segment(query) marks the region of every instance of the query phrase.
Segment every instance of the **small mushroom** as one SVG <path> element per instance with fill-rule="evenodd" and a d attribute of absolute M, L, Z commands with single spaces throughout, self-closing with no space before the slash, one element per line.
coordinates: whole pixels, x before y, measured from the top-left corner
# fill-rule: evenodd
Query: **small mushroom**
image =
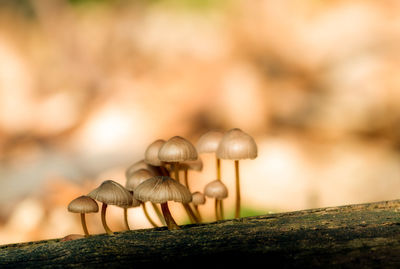
<path fill-rule="evenodd" d="M 239 164 L 239 160 L 248 159 L 253 159 L 257 157 L 257 146 L 253 138 L 249 135 L 238 128 L 234 128 L 226 132 L 220 142 L 217 151 L 217 157 L 222 159 L 235 160 L 235 177 L 236 195 L 236 199 L 235 218 L 240 218 L 240 187 Z"/>
<path fill-rule="evenodd" d="M 195 209 L 195 211 L 197 214 L 198 218 L 201 223 L 202 219 L 200 212 L 198 208 L 199 205 L 201 205 L 205 204 L 206 200 L 205 195 L 202 193 L 198 191 L 197 191 L 193 193 L 192 194 L 192 203 Z"/>
<path fill-rule="evenodd" d="M 224 133 L 219 131 L 213 130 L 211 130 L 202 135 L 198 140 L 196 146 L 197 150 L 199 154 L 206 153 L 210 153 L 214 154 L 216 163 L 216 179 L 221 180 L 221 159 L 217 157 L 216 151 L 217 151 L 219 144 L 221 140 L 224 135 Z M 219 202 L 220 208 L 221 218 L 224 219 L 223 201 L 222 200 Z"/>
<path fill-rule="evenodd" d="M 90 235 L 89 234 L 86 223 L 85 214 L 88 213 L 95 213 L 99 211 L 98 205 L 95 200 L 87 196 L 81 196 L 71 201 L 68 206 L 68 211 L 71 212 L 76 213 L 80 213 L 82 227 L 86 237 Z"/>
<path fill-rule="evenodd" d="M 213 180 L 205 186 L 204 191 L 205 196 L 212 198 L 215 198 L 215 213 L 216 219 L 217 221 L 221 219 L 221 214 L 218 209 L 220 208 L 219 203 L 228 196 L 228 190 L 224 183 L 222 181 L 218 180 Z"/>
<path fill-rule="evenodd" d="M 128 177 L 125 186 L 125 188 L 133 194 L 137 186 L 141 183 L 148 179 L 153 177 L 154 175 L 150 170 L 144 169 L 139 169 L 131 174 L 129 178 Z M 141 203 L 143 211 L 146 217 L 150 223 L 153 227 L 158 227 L 158 225 L 153 221 L 148 213 L 145 203 Z M 151 203 L 162 223 L 164 220 L 162 214 L 158 208 L 154 203 Z"/>
<path fill-rule="evenodd" d="M 113 233 L 106 223 L 106 210 L 108 205 L 115 205 L 123 208 L 127 208 L 140 205 L 138 201 L 134 200 L 132 194 L 120 184 L 112 180 L 105 180 L 100 186 L 89 193 L 88 196 L 102 203 L 101 218 L 103 226 L 108 235 L 112 235 Z"/>
<path fill-rule="evenodd" d="M 156 176 L 149 179 L 140 184 L 135 190 L 134 195 L 135 198 L 143 202 L 149 201 L 155 203 L 160 203 L 162 210 L 168 229 L 179 229 L 179 227 L 176 223 L 172 216 L 168 206 L 168 201 L 173 201 L 182 203 L 187 204 L 192 201 L 192 196 L 189 190 L 185 186 L 181 184 L 177 181 L 167 176 Z"/>
<path fill-rule="evenodd" d="M 193 161 L 198 159 L 198 155 L 195 147 L 189 141 L 182 137 L 178 136 L 174 136 L 164 143 L 160 149 L 158 154 L 159 160 L 166 163 L 170 163 L 174 168 L 174 178 L 180 183 L 179 172 L 179 167 L 180 163 L 187 161 Z M 182 203 L 192 223 L 198 222 L 197 218 L 188 204 Z"/>

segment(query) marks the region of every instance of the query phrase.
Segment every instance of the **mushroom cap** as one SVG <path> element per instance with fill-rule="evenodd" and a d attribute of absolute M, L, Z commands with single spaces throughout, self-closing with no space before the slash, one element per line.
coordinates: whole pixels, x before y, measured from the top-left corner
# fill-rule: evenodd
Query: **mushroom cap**
<path fill-rule="evenodd" d="M 134 196 L 137 200 L 144 202 L 149 201 L 155 203 L 164 203 L 168 201 L 172 201 L 184 203 L 188 203 L 192 201 L 192 196 L 188 188 L 183 185 L 177 181 L 167 176 L 156 176 L 143 182 L 135 189 Z"/>
<path fill-rule="evenodd" d="M 237 160 L 246 159 L 253 159 L 257 157 L 257 146 L 254 140 L 251 136 L 241 130 L 241 129 L 235 128 L 226 132 L 221 140 L 217 150 L 217 157 L 223 159 Z"/>
<path fill-rule="evenodd" d="M 155 141 L 148 146 L 145 152 L 144 162 L 151 165 L 156 166 L 160 166 L 163 164 L 162 163 L 159 158 L 158 155 L 160 148 L 165 144 L 165 140 L 159 139 Z"/>
<path fill-rule="evenodd" d="M 202 193 L 197 191 L 197 192 L 192 193 L 192 203 L 195 205 L 200 205 L 205 204 L 206 200 L 205 195 Z"/>
<path fill-rule="evenodd" d="M 148 179 L 154 177 L 154 175 L 150 170 L 146 169 L 140 169 L 130 174 L 132 175 L 130 175 L 127 179 L 125 186 L 126 189 L 130 191 L 134 191 L 139 184 Z"/>
<path fill-rule="evenodd" d="M 151 171 L 152 173 L 157 174 L 158 171 L 157 170 L 154 166 L 146 163 L 145 162 L 144 160 L 141 160 L 134 163 L 127 168 L 125 172 L 125 177 L 128 178 L 129 178 L 132 173 L 140 169 L 147 169 Z"/>
<path fill-rule="evenodd" d="M 209 131 L 201 136 L 198 141 L 196 145 L 199 154 L 200 153 L 215 153 L 224 134 L 222 132 L 216 131 Z"/>
<path fill-rule="evenodd" d="M 228 190 L 224 183 L 220 180 L 213 180 L 206 185 L 204 189 L 204 193 L 206 196 L 220 200 L 225 199 L 228 195 Z"/>
<path fill-rule="evenodd" d="M 185 139 L 179 136 L 174 136 L 167 141 L 160 149 L 158 155 L 159 159 L 164 162 L 180 162 L 194 160 L 198 159 L 198 155 L 196 150 L 192 143 Z"/>
<path fill-rule="evenodd" d="M 202 171 L 203 167 L 203 162 L 200 157 L 196 160 L 192 161 L 185 161 L 181 163 L 180 162 L 179 169 L 182 170 L 187 169 L 189 170 Z"/>
<path fill-rule="evenodd" d="M 96 200 L 109 205 L 115 205 L 121 207 L 127 208 L 132 207 L 139 206 L 140 202 L 133 198 L 132 194 L 120 184 L 112 180 L 105 180 L 100 186 L 89 193 L 88 196 Z"/>
<path fill-rule="evenodd" d="M 99 211 L 99 209 L 98 205 L 95 200 L 87 196 L 81 196 L 71 201 L 68 206 L 68 210 L 69 212 L 78 213 L 95 213 Z"/>

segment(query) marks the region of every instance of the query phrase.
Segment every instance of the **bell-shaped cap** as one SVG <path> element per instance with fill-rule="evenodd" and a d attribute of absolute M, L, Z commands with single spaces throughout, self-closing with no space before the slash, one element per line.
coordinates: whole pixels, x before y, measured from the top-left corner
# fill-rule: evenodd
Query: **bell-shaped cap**
<path fill-rule="evenodd" d="M 125 177 L 128 178 L 129 178 L 131 174 L 140 169 L 147 169 L 151 171 L 152 173 L 157 174 L 158 170 L 152 165 L 148 164 L 143 160 L 141 160 L 134 163 L 127 168 L 125 172 Z"/>
<path fill-rule="evenodd" d="M 143 182 L 135 189 L 134 196 L 137 200 L 144 202 L 149 201 L 155 203 L 164 203 L 168 201 L 173 201 L 183 203 L 188 203 L 192 201 L 192 196 L 188 188 L 183 185 L 177 181 L 167 176 L 156 176 Z"/>
<path fill-rule="evenodd" d="M 148 179 L 154 177 L 154 175 L 150 170 L 146 169 L 139 169 L 131 174 L 129 178 L 127 178 L 125 188 L 130 191 L 134 191 L 139 184 Z"/>
<path fill-rule="evenodd" d="M 201 136 L 197 142 L 196 146 L 198 153 L 215 153 L 217 150 L 220 142 L 224 134 L 222 132 L 216 131 L 209 131 Z"/>
<path fill-rule="evenodd" d="M 196 150 L 192 143 L 185 139 L 179 136 L 174 136 L 167 141 L 160 149 L 158 155 L 159 159 L 164 162 L 181 162 L 195 160 L 199 157 Z"/>
<path fill-rule="evenodd" d="M 110 205 L 114 205 L 126 208 L 138 206 L 140 205 L 140 202 L 133 198 L 132 194 L 120 184 L 112 180 L 105 180 L 100 186 L 89 193 L 88 196 L 100 202 Z"/>
<path fill-rule="evenodd" d="M 201 205 L 205 204 L 206 200 L 205 195 L 202 193 L 197 191 L 193 193 L 192 194 L 192 203 L 195 205 Z"/>
<path fill-rule="evenodd" d="M 226 132 L 221 140 L 217 150 L 217 157 L 221 159 L 239 160 L 244 159 L 253 159 L 257 157 L 257 146 L 254 140 L 251 136 L 241 130 L 241 129 L 235 128 Z"/>
<path fill-rule="evenodd" d="M 204 194 L 208 197 L 214 198 L 220 200 L 225 199 L 228 195 L 228 190 L 224 183 L 220 180 L 213 180 L 206 185 L 204 189 Z"/>
<path fill-rule="evenodd" d="M 160 166 L 163 164 L 162 163 L 159 158 L 158 155 L 160 148 L 165 144 L 165 140 L 159 139 L 155 141 L 148 146 L 145 152 L 144 161 L 146 163 L 155 166 Z"/>
<path fill-rule="evenodd" d="M 98 205 L 95 200 L 87 196 L 81 196 L 71 201 L 68 206 L 68 210 L 69 212 L 78 213 L 95 213 L 99 211 L 99 209 Z"/>

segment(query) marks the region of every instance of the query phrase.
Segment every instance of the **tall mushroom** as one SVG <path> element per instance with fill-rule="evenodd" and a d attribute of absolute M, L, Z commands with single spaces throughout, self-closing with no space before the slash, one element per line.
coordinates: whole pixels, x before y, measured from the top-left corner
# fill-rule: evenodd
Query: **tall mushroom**
<path fill-rule="evenodd" d="M 119 207 L 125 208 L 132 207 L 134 202 L 133 197 L 130 192 L 126 189 L 120 184 L 112 180 L 105 180 L 100 186 L 89 193 L 88 196 L 102 203 L 101 218 L 103 226 L 108 235 L 112 235 L 113 233 L 106 223 L 106 210 L 108 205 L 115 205 Z"/>
<path fill-rule="evenodd" d="M 196 146 L 197 150 L 199 154 L 206 153 L 210 153 L 214 155 L 215 157 L 216 169 L 216 179 L 218 180 L 222 180 L 221 177 L 221 159 L 217 157 L 216 151 L 217 151 L 220 142 L 224 134 L 222 132 L 214 130 L 211 130 L 202 135 L 198 140 Z M 219 203 L 220 208 L 221 218 L 224 219 L 223 201 L 221 200 Z"/>
<path fill-rule="evenodd" d="M 87 196 L 81 196 L 71 201 L 68 206 L 68 211 L 71 212 L 76 213 L 80 213 L 82 227 L 86 237 L 90 235 L 89 234 L 86 223 L 85 214 L 88 213 L 95 213 L 99 211 L 98 205 L 95 200 Z"/>
<path fill-rule="evenodd" d="M 162 210 L 168 229 L 179 229 L 179 227 L 172 216 L 168 206 L 168 201 L 172 201 L 179 202 L 184 204 L 188 204 L 192 200 L 192 196 L 189 190 L 185 186 L 181 184 L 177 181 L 167 176 L 157 176 L 147 180 L 143 182 L 135 189 L 134 196 L 137 199 L 143 202 L 149 201 L 155 203 L 160 203 Z"/>
<path fill-rule="evenodd" d="M 125 188 L 133 194 L 137 186 L 141 183 L 148 179 L 153 177 L 154 175 L 150 170 L 144 169 L 139 169 L 131 174 L 129 178 L 127 178 L 125 186 Z M 153 227 L 158 227 L 158 226 L 152 219 L 148 213 L 145 203 L 141 203 L 143 211 L 146 217 L 150 223 Z M 163 223 L 164 219 L 162 215 L 160 211 L 160 221 Z M 150 203 L 155 207 L 158 211 L 158 208 L 154 203 Z"/>
<path fill-rule="evenodd" d="M 221 220 L 221 215 L 219 203 L 228 196 L 228 190 L 224 183 L 222 181 L 218 180 L 213 180 L 205 186 L 204 191 L 205 196 L 212 198 L 215 198 L 215 211 L 216 221 Z"/>
<path fill-rule="evenodd" d="M 178 136 L 174 136 L 164 143 L 160 149 L 158 154 L 159 160 L 166 163 L 170 163 L 174 168 L 174 179 L 180 182 L 179 173 L 179 167 L 180 163 L 187 161 L 192 161 L 197 160 L 198 156 L 195 148 L 189 141 L 182 137 Z M 197 218 L 193 212 L 190 206 L 186 203 L 182 203 L 192 223 L 198 222 Z"/>
<path fill-rule="evenodd" d="M 223 159 L 234 160 L 235 164 L 235 177 L 236 197 L 235 218 L 240 218 L 240 183 L 239 164 L 239 160 L 248 159 L 253 159 L 257 157 L 257 146 L 253 138 L 249 135 L 238 128 L 234 128 L 226 132 L 222 138 L 219 144 L 217 151 L 217 157 Z"/>

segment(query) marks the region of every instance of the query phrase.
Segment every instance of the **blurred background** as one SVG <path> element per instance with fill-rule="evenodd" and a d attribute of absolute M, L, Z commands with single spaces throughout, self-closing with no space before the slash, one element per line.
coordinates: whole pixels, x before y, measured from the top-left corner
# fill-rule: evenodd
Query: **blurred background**
<path fill-rule="evenodd" d="M 202 134 L 210 130 L 227 130 L 237 127 L 253 136 L 258 145 L 259 155 L 255 160 L 241 161 L 242 198 L 243 216 L 400 198 L 400 192 L 400 1 L 391 0 L 376 1 L 356 0 L 347 1 L 297 0 L 288 1 L 204 0 L 101 1 L 77 0 L 0 0 L 0 244 L 62 237 L 72 233 L 82 233 L 78 215 L 67 212 L 67 205 L 75 197 L 86 194 L 105 180 L 112 179 L 124 184 L 126 167 L 142 159 L 147 146 L 155 140 L 180 135 L 195 143 Z M 202 191 L 207 183 L 215 178 L 214 156 L 202 154 L 203 172 L 189 172 L 192 191 Z M 227 217 L 234 212 L 234 171 L 232 162 L 222 160 L 222 179 L 231 194 L 224 203 Z M 110 206 L 107 215 L 110 227 L 116 231 L 123 229 L 122 209 Z M 129 209 L 131 227 L 135 229 L 150 228 L 140 208 Z M 89 214 L 87 220 L 90 233 L 103 233 L 99 214 Z M 200 209 L 206 222 L 214 220 L 213 202 L 209 199 Z M 179 224 L 187 222 L 181 206 L 172 204 L 173 213 Z"/>

